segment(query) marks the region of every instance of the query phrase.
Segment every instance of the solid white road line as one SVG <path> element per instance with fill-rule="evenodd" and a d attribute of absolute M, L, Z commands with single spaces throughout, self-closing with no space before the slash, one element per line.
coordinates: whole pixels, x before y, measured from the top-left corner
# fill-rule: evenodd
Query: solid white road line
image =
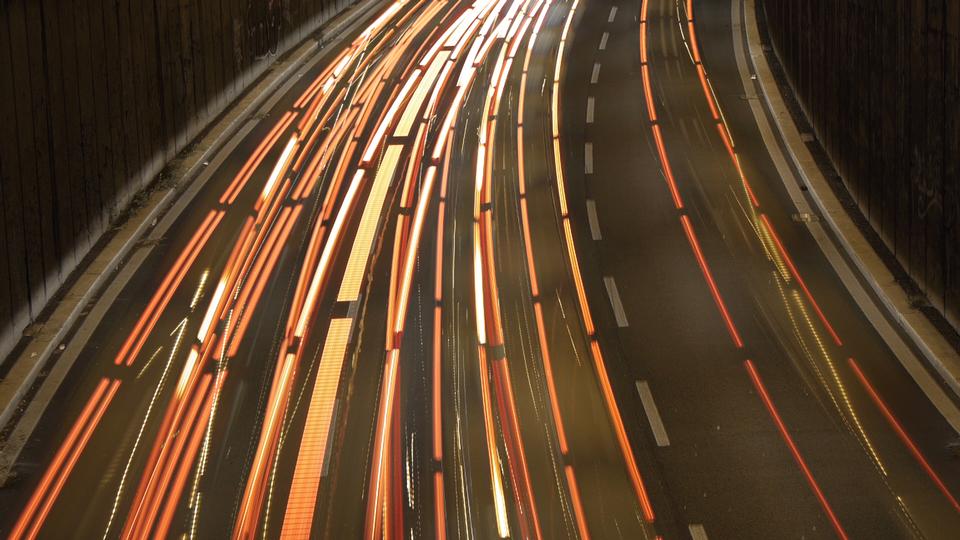
<path fill-rule="evenodd" d="M 598 241 L 602 239 L 601 233 L 600 231 L 598 217 L 596 211 L 596 206 L 595 201 L 588 199 L 586 200 L 589 228 L 590 226 L 591 236 L 594 241 Z"/>
<path fill-rule="evenodd" d="M 628 327 L 629 325 L 617 288 L 614 278 L 610 276 L 605 276 L 603 279 L 608 295 L 608 297 L 613 308 L 617 324 L 620 328 Z"/>
<path fill-rule="evenodd" d="M 595 98 L 591 96 L 587 98 L 586 119 L 586 123 L 591 125 L 594 121 L 594 116 Z"/>
<path fill-rule="evenodd" d="M 584 147 L 585 165 L 585 174 L 593 174 L 593 147 L 592 143 L 585 143 Z"/>
<path fill-rule="evenodd" d="M 646 381 L 636 381 L 636 387 L 639 395 L 645 412 L 651 427 L 656 443 L 659 447 L 665 447 L 671 445 L 648 384 Z M 691 526 L 691 534 L 693 534 L 693 526 Z M 695 540 L 698 537 L 694 536 Z"/>

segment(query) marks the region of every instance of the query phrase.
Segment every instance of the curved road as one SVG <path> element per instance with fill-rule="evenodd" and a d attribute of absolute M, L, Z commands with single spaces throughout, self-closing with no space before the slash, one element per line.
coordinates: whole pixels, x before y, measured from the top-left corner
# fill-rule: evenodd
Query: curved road
<path fill-rule="evenodd" d="M 65 352 L 78 360 L 19 452 L 0 496 L 0 530 L 11 537 L 458 538 L 951 538 L 960 527 L 960 463 L 947 449 L 958 433 L 923 391 L 944 392 L 928 373 L 922 390 L 845 286 L 821 248 L 822 230 L 798 216 L 750 101 L 759 99 L 746 64 L 741 1 L 625 0 L 407 0 L 384 4 L 323 51 L 212 159 L 204 178 L 138 247 L 74 333 Z M 955 416 L 955 399 L 939 404 Z"/>

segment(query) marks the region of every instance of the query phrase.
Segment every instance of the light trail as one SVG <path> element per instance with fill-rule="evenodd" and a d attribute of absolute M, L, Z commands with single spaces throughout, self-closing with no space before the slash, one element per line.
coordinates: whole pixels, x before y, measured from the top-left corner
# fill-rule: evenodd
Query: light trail
<path fill-rule="evenodd" d="M 377 431 L 374 464 L 371 471 L 371 481 L 372 491 L 367 503 L 366 536 L 371 538 L 381 533 L 389 535 L 389 528 L 381 525 L 381 509 L 389 509 L 393 504 L 383 497 L 384 491 L 380 486 L 385 481 L 388 468 L 385 462 L 386 448 L 390 443 L 388 428 L 395 420 L 392 411 L 397 370 L 389 367 L 390 363 L 395 362 L 397 349 L 388 350 L 388 367 L 385 371 Z M 389 311 L 393 322 L 394 336 L 388 336 L 389 347 L 398 347 L 404 319 L 410 279 L 412 267 L 412 251 L 419 242 L 419 222 L 425 207 L 424 192 L 421 196 L 413 222 L 405 258 L 398 255 L 395 249 L 391 286 L 391 291 L 398 287 L 396 272 L 402 268 L 403 273 L 399 285 L 399 292 L 390 294 L 391 301 Z M 476 58 L 471 58 L 458 80 L 461 84 L 454 100 L 454 105 L 449 109 L 438 133 L 433 155 L 435 160 L 439 158 L 443 151 L 444 144 L 449 138 L 458 107 L 466 92 L 465 76 L 471 81 L 475 73 L 475 69 L 466 69 Z M 498 528 L 501 533 L 506 533 L 506 518 L 505 505 L 498 512 Z M 400 240 L 407 232 L 402 232 L 406 219 L 401 215 L 398 222 L 398 233 L 396 246 L 402 246 Z M 426 188 L 432 189 L 435 173 L 428 172 Z M 416 168 L 411 163 L 404 186 L 409 186 L 409 180 Z M 498 478 L 498 468 L 491 467 L 495 485 Z M 432 47 L 429 54 L 438 54 L 439 48 Z M 470 36 L 467 32 L 461 39 L 465 41 Z M 447 76 L 441 75 L 441 80 L 446 84 Z M 494 500 L 503 501 L 501 488 L 499 498 Z M 498 10 L 494 9 L 487 12 L 491 15 Z M 431 106 L 437 101 L 431 98 Z M 419 70 L 415 70 L 413 74 L 420 74 Z M 408 201 L 407 195 L 403 195 L 404 200 Z M 446 31 L 441 35 L 450 35 Z M 444 73 L 450 72 L 444 67 Z M 435 90 L 434 96 L 440 91 Z M 420 62 L 426 64 L 429 60 Z"/>
<path fill-rule="evenodd" d="M 567 459 L 568 447 L 565 428 L 560 412 L 548 342 L 544 323 L 538 283 L 537 271 L 533 255 L 533 245 L 530 227 L 525 176 L 523 124 L 524 118 L 524 98 L 526 91 L 529 64 L 539 32 L 550 4 L 539 2 L 532 13 L 527 17 L 520 31 L 522 37 L 530 23 L 536 18 L 526 50 L 520 79 L 517 115 L 517 166 L 521 216 L 521 225 L 526 258 L 528 282 L 532 296 L 538 342 L 553 422 L 562 456 Z M 567 464 L 563 468 L 578 530 L 581 539 L 588 540 L 590 537 L 580 498 L 575 472 L 571 464 Z M 513 46 L 509 55 L 512 60 L 518 48 Z"/>
<path fill-rule="evenodd" d="M 527 472 L 522 442 L 518 432 L 513 433 L 518 424 L 505 419 L 510 418 L 504 403 L 502 383 L 503 373 L 499 367 L 488 368 L 488 351 L 502 350 L 503 342 L 493 263 L 491 219 L 490 209 L 492 144 L 497 112 L 492 108 L 508 44 L 503 42 L 487 90 L 483 108 L 485 119 L 481 121 L 475 165 L 475 177 L 473 197 L 473 261 L 474 303 L 477 331 L 480 382 L 488 460 L 498 534 L 503 538 L 510 536 L 502 476 L 500 471 L 501 463 L 494 425 L 491 391 L 489 385 L 491 374 L 497 383 L 498 401 L 501 416 L 506 421 L 500 425 L 508 428 L 503 435 L 507 446 L 516 449 L 516 459 L 508 459 L 519 514 L 523 517 L 524 493 L 531 523 L 521 518 L 521 536 L 529 536 L 528 527 L 533 525 L 533 534 L 540 538 L 539 522 Z M 448 115 L 441 133 L 450 124 L 458 103 L 476 76 L 476 67 L 491 50 L 494 37 L 484 40 L 493 22 L 493 15 L 500 9 L 495 9 L 487 16 L 467 55 L 458 83 L 459 89 L 452 111 Z M 505 359 L 500 352 L 492 360 L 495 366 L 504 366 Z M 438 146 L 433 155 L 438 154 Z"/>
<path fill-rule="evenodd" d="M 435 527 L 437 540 L 446 540 L 446 509 L 444 491 L 442 417 L 442 356 L 443 352 L 441 332 L 442 313 L 444 302 L 442 291 L 443 279 L 443 247 L 446 240 L 444 224 L 445 219 L 449 168 L 452 145 L 449 140 L 453 134 L 446 133 L 448 140 L 443 165 L 437 214 L 435 269 L 433 345 L 432 364 L 432 442 L 433 458 L 438 467 L 434 477 Z M 431 99 L 430 108 L 435 106 L 437 100 Z M 447 76 L 442 76 L 442 84 L 446 84 Z M 449 74 L 449 69 L 443 72 Z"/>
<path fill-rule="evenodd" d="M 280 537 L 282 539 L 301 539 L 310 537 L 316 500 L 319 490 L 321 476 L 327 464 L 326 456 L 335 400 L 338 394 L 342 366 L 344 361 L 353 319 L 349 318 L 338 318 L 331 321 L 323 349 L 310 403 L 291 484 Z"/>
<path fill-rule="evenodd" d="M 132 365 L 158 320 L 161 314 L 165 309 L 195 260 L 224 216 L 223 211 L 211 211 L 199 227 L 166 276 L 116 357 L 114 361 L 116 365 L 124 364 L 128 366 Z"/>
<path fill-rule="evenodd" d="M 695 257 L 719 311 L 720 312 L 736 348 L 742 349 L 744 345 L 743 342 L 716 284 L 706 258 L 703 253 L 689 217 L 685 214 L 681 216 L 681 223 Z"/>
<path fill-rule="evenodd" d="M 102 378 L 47 469 L 38 486 L 10 533 L 10 540 L 31 539 L 36 538 L 43 523 L 91 434 L 119 387 L 121 381 Z"/>
<path fill-rule="evenodd" d="M 374 179 L 351 255 L 341 288 L 340 301 L 354 301 L 359 291 L 360 277 L 365 270 L 370 253 L 369 245 L 380 218 L 385 191 L 391 184 L 398 161 L 400 147 L 395 147 L 388 155 Z M 362 168 L 355 175 L 321 254 L 309 288 L 302 297 L 299 291 L 303 288 L 298 286 L 297 298 L 303 297 L 303 305 L 291 313 L 292 335 L 298 344 L 305 338 L 306 328 L 322 285 L 326 280 L 327 271 L 335 245 L 363 178 Z M 265 457 L 275 445 L 275 436 L 266 427 L 261 433 L 255 460 L 238 518 L 238 524 L 234 532 L 235 536 L 242 536 L 255 529 L 256 515 L 259 511 L 264 476 L 261 472 L 268 461 Z M 388 100 L 389 106 L 379 119 L 373 135 L 368 141 L 360 163 L 369 162 L 385 133 L 420 73 L 415 71 L 399 93 L 392 93 Z M 272 405 L 286 403 L 286 390 L 284 386 L 280 390 L 272 393 L 269 401 Z M 268 419 L 280 414 L 285 407 L 274 406 L 268 409 Z M 294 354 L 288 353 L 284 360 L 289 366 L 297 362 L 298 353 Z M 383 81 L 379 81 L 373 91 L 377 94 L 383 89 Z M 396 368 L 390 368 L 388 361 L 387 377 L 395 376 Z M 270 427 L 276 425 L 272 421 L 265 426 Z M 399 48 L 390 53 L 399 55 Z M 385 395 L 393 396 L 392 389 Z M 361 118 L 369 116 L 369 110 Z"/>
<path fill-rule="evenodd" d="M 960 504 L 940 477 L 932 467 L 906 431 L 865 375 L 854 358 L 850 357 L 848 363 L 859 381 L 885 419 L 914 458 L 956 512 L 960 513 Z"/>
<path fill-rule="evenodd" d="M 839 538 L 846 540 L 848 536 L 834 513 L 832 508 L 827 500 L 782 420 L 765 387 L 752 361 L 748 359 L 743 363 L 751 380 L 779 431 L 816 496 Z"/>
<path fill-rule="evenodd" d="M 563 172 L 561 152 L 559 92 L 562 67 L 569 29 L 580 0 L 574 0 L 568 13 L 564 25 L 556 56 L 551 99 L 551 112 L 555 176 L 569 266 L 577 292 L 579 311 L 590 341 L 591 355 L 605 401 L 606 406 L 627 471 L 644 519 L 648 523 L 654 523 L 654 512 L 623 424 L 622 416 L 616 403 L 592 320 L 589 304 L 585 293 L 566 203 L 566 187 Z"/>
<path fill-rule="evenodd" d="M 239 324 L 231 327 L 230 306 L 238 300 L 250 304 L 241 304 L 251 312 L 259 301 L 268 278 L 273 272 L 282 249 L 301 210 L 299 205 L 285 206 L 280 203 L 290 193 L 291 183 L 287 180 L 279 183 L 300 147 L 296 132 L 281 155 L 255 206 L 257 230 L 245 229 L 247 234 L 239 240 L 198 334 L 199 348 L 193 347 L 178 387 L 178 394 L 182 399 L 194 393 L 193 403 L 197 403 L 206 392 L 205 385 L 196 394 L 193 389 L 200 369 L 213 354 L 215 343 L 223 343 L 221 351 L 229 341 L 231 345 L 226 351 L 235 352 L 250 319 L 239 317 Z M 138 501 L 125 529 L 125 536 L 138 531 L 149 531 L 161 502 L 153 493 L 165 490 L 166 481 L 183 450 L 179 442 L 170 453 L 166 451 L 169 445 L 163 445 L 163 450 L 150 459 L 147 470 L 155 472 L 146 475 L 137 496 Z M 288 354 L 277 367 L 281 377 L 274 379 L 273 396 L 284 396 L 296 369 Z M 275 442 L 279 417 L 284 409 L 275 397 L 268 408 L 263 437 Z M 182 431 L 179 425 L 183 419 L 189 426 L 197 415 L 190 409 L 186 417 L 181 416 L 184 400 L 173 411 L 172 421 L 164 423 L 168 434 Z M 173 511 L 171 506 L 178 498 L 184 483 L 176 479 L 173 492 L 158 525 L 161 530 L 168 526 L 165 515 Z M 186 478 L 196 453 L 194 438 L 186 449 L 187 465 L 181 465 L 177 478 Z M 217 335 L 207 333 L 214 320 L 223 322 L 227 318 L 223 339 L 217 340 Z M 261 468 L 273 453 L 260 451 L 256 456 Z M 213 405 L 209 399 L 199 417 L 203 423 Z M 241 283 L 238 293 L 225 298 L 223 290 L 232 290 Z M 256 505 L 262 499 L 262 491 L 253 490 Z M 254 474 L 252 483 L 256 486 L 263 476 Z M 254 272 L 254 280 L 241 279 L 250 272 Z M 222 384 L 224 371 L 218 374 L 218 384 Z M 241 520 L 251 513 L 241 513 Z M 310 136 L 307 140 L 316 141 L 316 137 Z M 312 114 L 319 114 L 315 107 Z"/>
<path fill-rule="evenodd" d="M 148 465 L 135 507 L 125 529 L 124 537 L 147 535 L 153 525 L 161 535 L 166 533 L 169 521 L 195 457 L 203 425 L 213 406 L 212 393 L 203 401 L 209 382 L 196 386 L 201 372 L 213 356 L 222 361 L 224 352 L 236 353 L 250 317 L 231 317 L 235 308 L 253 311 L 301 209 L 280 203 L 289 193 L 292 182 L 283 179 L 290 171 L 291 163 L 297 170 L 303 163 L 308 150 L 319 140 L 319 128 L 300 137 L 300 131 L 312 129 L 321 110 L 328 111 L 319 117 L 321 127 L 329 117 L 332 109 L 321 104 L 339 101 L 342 90 L 331 100 L 321 101 L 331 88 L 332 77 L 338 77 L 360 47 L 354 47 L 354 52 L 339 56 L 331 76 L 330 66 L 309 87 L 294 106 L 299 109 L 311 103 L 282 153 L 256 202 L 256 232 L 248 219 L 224 270 L 217 280 L 218 286 L 201 322 L 196 344 L 191 348 L 178 382 L 174 400 L 169 406 Z M 207 217 L 166 277 L 117 356 L 117 365 L 131 365 L 188 271 L 224 216 L 225 211 L 213 211 Z M 227 188 L 219 202 L 229 206 L 233 203 L 275 144 L 290 127 L 300 112 L 290 111 L 284 115 L 259 145 Z M 83 436 L 64 444 L 60 453 L 71 452 L 68 468 L 52 467 L 48 473 L 60 475 L 59 485 L 65 482 L 74 461 L 79 456 L 107 406 L 109 400 L 91 417 L 93 424 L 85 424 Z M 57 493 L 50 493 L 41 485 L 34 498 L 55 500 Z M 309 183 L 297 187 L 297 195 L 308 192 L 316 176 Z M 174 448 L 170 450 L 171 433 L 180 432 Z M 111 400 L 119 384 L 117 380 L 109 393 Z M 163 493 L 170 480 L 173 484 L 172 492 Z M 46 514 L 44 512 L 34 527 L 38 530 Z M 191 305 L 195 307 L 200 295 L 195 292 Z M 225 370 L 218 373 L 218 387 L 225 374 Z M 323 161 L 314 161 L 316 171 Z M 159 524 L 152 524 L 159 513 Z M 251 271 L 254 279 L 245 279 Z M 222 336 L 219 329 L 226 322 Z"/>
<path fill-rule="evenodd" d="M 680 222 L 719 312 L 737 349 L 743 349 L 744 345 L 710 270 L 706 257 L 701 248 L 690 218 L 683 210 L 672 174 L 669 170 L 669 159 L 663 142 L 650 83 L 651 75 L 647 54 L 647 17 L 649 0 L 643 0 L 641 7 L 640 24 L 640 49 L 644 89 L 651 127 L 661 165 L 665 172 L 676 207 L 681 212 Z M 745 192 L 751 204 L 755 231 L 767 232 L 771 238 L 776 236 L 767 220 L 758 220 L 756 214 L 759 204 L 739 164 L 728 129 L 717 104 L 700 58 L 692 15 L 692 2 L 687 2 L 687 26 L 689 37 L 688 49 L 697 72 L 712 117 L 716 123 L 723 143 L 734 164 Z M 748 373 L 790 450 L 841 538 L 847 537 L 803 458 L 800 454 L 761 382 L 752 361 L 748 359 L 745 363 Z M 764 248 L 768 255 L 774 252 L 786 262 L 790 259 L 779 243 L 772 252 L 765 243 Z M 799 278 L 790 260 L 787 265 L 795 277 Z M 869 446 L 869 441 L 863 433 L 864 439 Z M 874 455 L 877 464 L 880 460 Z"/>
<path fill-rule="evenodd" d="M 476 179 L 474 195 L 474 228 L 475 258 L 474 271 L 480 273 L 480 278 L 474 277 L 483 293 L 477 301 L 478 335 L 481 345 L 481 358 L 485 359 L 489 353 L 493 353 L 491 372 L 494 379 L 501 425 L 508 452 L 508 460 L 517 504 L 521 518 L 521 536 L 539 538 L 542 534 L 519 425 L 506 356 L 502 353 L 503 337 L 499 296 L 493 251 L 492 203 L 494 144 L 497 119 L 507 75 L 515 53 L 532 19 L 543 6 L 542 2 L 528 2 L 526 12 L 516 20 L 523 25 L 524 31 L 513 35 L 513 42 L 507 40 L 502 43 L 491 73 L 483 110 L 487 116 L 486 121 L 481 123 L 476 163 Z M 494 477 L 495 503 L 503 495 Z M 487 392 L 487 369 L 481 369 L 483 376 L 482 387 Z M 516 15 L 520 4 L 514 4 L 509 11 L 511 17 Z M 506 18 L 498 28 L 507 28 L 513 22 Z M 491 469 L 500 458 L 491 454 Z M 505 521 L 502 525 L 498 522 L 500 533 L 507 532 Z M 488 316 L 490 321 L 483 323 L 483 330 L 487 335 L 481 334 L 480 325 Z M 527 47 L 529 52 L 536 37 L 535 33 Z M 526 78 L 521 76 L 521 93 Z M 492 47 L 484 46 L 480 51 L 489 51 Z M 492 412 L 485 411 L 485 418 L 492 416 Z"/>
<path fill-rule="evenodd" d="M 758 213 L 761 205 L 744 172 L 728 125 L 702 61 L 696 36 L 692 1 L 688 0 L 685 4 L 688 47 L 691 53 L 691 59 L 696 69 L 702 92 L 728 156 L 751 204 L 751 224 L 769 257 L 787 281 L 795 281 L 835 345 L 842 348 L 843 342 L 817 302 L 766 214 Z M 808 324 L 809 330 L 828 369 L 853 428 L 869 456 L 885 477 L 887 470 L 874 447 L 849 399 L 847 390 L 830 355 L 817 332 L 810 323 L 806 308 L 798 297 L 797 302 L 802 315 Z M 827 391 L 840 412 L 844 414 L 828 386 Z"/>

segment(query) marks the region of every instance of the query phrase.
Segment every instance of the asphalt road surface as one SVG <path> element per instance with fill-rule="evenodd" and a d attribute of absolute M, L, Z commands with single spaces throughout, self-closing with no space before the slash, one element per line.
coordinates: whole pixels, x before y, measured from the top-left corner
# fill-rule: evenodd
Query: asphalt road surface
<path fill-rule="evenodd" d="M 120 537 L 283 538 L 956 538 L 960 527 L 960 461 L 949 449 L 958 434 L 906 369 L 845 286 L 792 203 L 749 104 L 756 90 L 745 87 L 739 0 L 492 0 L 433 2 L 408 0 L 384 5 L 321 55 L 273 106 L 210 162 L 209 179 L 183 209 L 163 222 L 163 236 L 138 247 L 143 263 L 129 268 L 118 294 L 104 294 L 90 310 L 103 316 L 90 332 L 78 331 L 67 345 L 79 358 L 22 449 L 0 496 L 0 530 L 14 538 Z"/>

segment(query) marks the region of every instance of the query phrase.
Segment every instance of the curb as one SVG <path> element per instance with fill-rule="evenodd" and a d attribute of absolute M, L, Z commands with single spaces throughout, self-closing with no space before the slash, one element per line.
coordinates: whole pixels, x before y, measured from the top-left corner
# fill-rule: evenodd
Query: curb
<path fill-rule="evenodd" d="M 766 60 L 765 53 L 760 47 L 760 35 L 756 15 L 756 0 L 742 0 L 748 57 L 759 84 L 766 108 L 793 166 L 809 188 L 808 193 L 846 256 L 854 265 L 859 275 L 895 322 L 907 335 L 926 361 L 938 374 L 956 397 L 960 397 L 960 356 L 922 312 L 912 308 L 906 293 L 852 220 L 833 192 L 799 133 Z"/>

